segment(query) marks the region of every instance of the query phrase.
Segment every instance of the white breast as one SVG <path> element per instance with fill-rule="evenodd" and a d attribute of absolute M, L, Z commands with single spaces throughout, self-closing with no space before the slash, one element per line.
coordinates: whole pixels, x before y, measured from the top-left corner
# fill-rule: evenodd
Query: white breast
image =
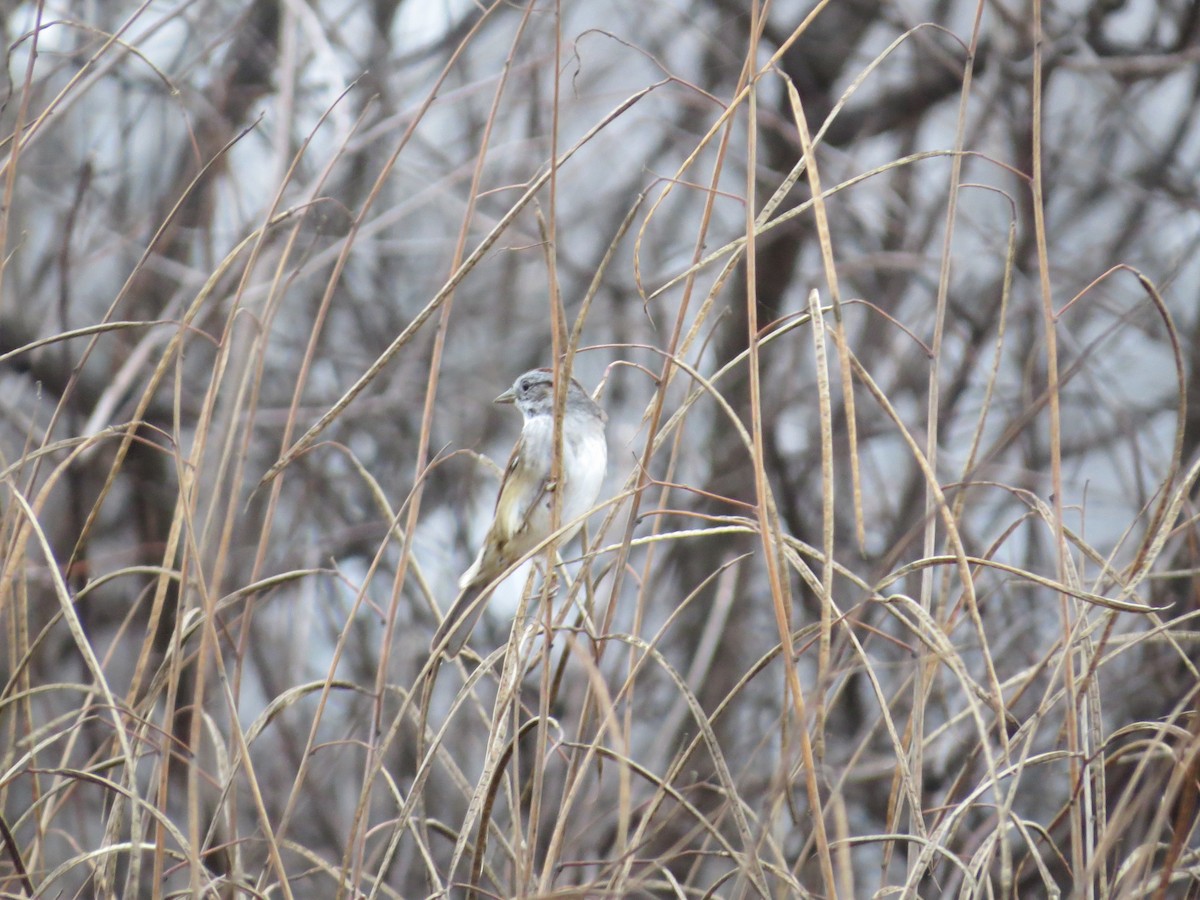
<path fill-rule="evenodd" d="M 564 446 L 564 453 L 574 453 L 576 465 L 571 468 L 575 478 L 568 479 L 562 503 L 562 521 L 566 523 L 588 512 L 595 503 L 605 478 L 607 463 L 607 445 L 602 426 L 598 426 L 570 443 L 570 447 Z"/>
<path fill-rule="evenodd" d="M 597 499 L 606 474 L 607 458 L 607 445 L 602 424 L 597 422 L 593 427 L 584 428 L 584 433 L 569 439 L 565 434 L 563 449 L 565 474 L 561 495 L 560 524 L 566 525 L 589 511 Z M 553 496 L 547 493 L 537 509 L 530 513 L 528 537 L 533 545 L 545 538 L 550 532 Z M 548 458 L 552 441 L 552 427 L 548 416 L 545 421 L 536 423 L 531 432 L 526 431 L 526 440 L 537 443 L 537 452 L 546 454 L 540 458 Z M 560 541 L 564 543 L 572 538 L 578 529 L 577 525 L 562 534 Z"/>

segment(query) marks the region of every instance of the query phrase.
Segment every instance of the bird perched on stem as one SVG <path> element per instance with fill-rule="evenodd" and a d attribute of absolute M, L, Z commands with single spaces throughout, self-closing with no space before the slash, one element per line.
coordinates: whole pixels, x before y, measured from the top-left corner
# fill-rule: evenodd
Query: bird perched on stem
<path fill-rule="evenodd" d="M 515 404 L 523 417 L 523 427 L 501 481 L 493 519 L 477 558 L 459 580 L 459 593 L 435 635 L 431 648 L 436 653 L 441 648 L 450 657 L 456 656 L 472 632 L 485 607 L 485 594 L 508 568 L 550 536 L 555 493 L 559 495 L 560 542 L 571 540 L 582 523 L 577 521 L 592 508 L 607 471 L 607 446 L 605 436 L 606 415 L 573 377 L 568 383 L 562 427 L 562 452 L 559 484 L 553 483 L 551 475 L 554 446 L 554 371 L 543 367 L 522 374 L 509 389 L 496 398 L 494 403 Z"/>

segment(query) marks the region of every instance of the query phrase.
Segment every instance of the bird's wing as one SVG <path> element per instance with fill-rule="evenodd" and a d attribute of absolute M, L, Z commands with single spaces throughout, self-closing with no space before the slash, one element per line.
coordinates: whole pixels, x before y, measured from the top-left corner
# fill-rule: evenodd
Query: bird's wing
<path fill-rule="evenodd" d="M 504 542 L 522 532 L 527 526 L 532 513 L 542 501 L 549 488 L 549 478 L 547 473 L 541 471 L 539 466 L 531 462 L 521 451 L 521 444 L 519 441 L 511 455 L 497 500 L 492 529 Z M 526 488 L 532 483 L 536 483 L 536 489 L 531 491 Z"/>

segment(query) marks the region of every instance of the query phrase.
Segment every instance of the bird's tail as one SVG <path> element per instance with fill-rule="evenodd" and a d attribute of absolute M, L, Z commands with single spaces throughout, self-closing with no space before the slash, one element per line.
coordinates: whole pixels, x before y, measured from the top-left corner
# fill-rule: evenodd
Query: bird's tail
<path fill-rule="evenodd" d="M 482 585 L 468 583 L 460 592 L 435 634 L 431 648 L 432 652 L 437 653 L 440 647 L 448 658 L 456 657 L 473 631 L 486 606 L 486 599 L 482 595 Z"/>

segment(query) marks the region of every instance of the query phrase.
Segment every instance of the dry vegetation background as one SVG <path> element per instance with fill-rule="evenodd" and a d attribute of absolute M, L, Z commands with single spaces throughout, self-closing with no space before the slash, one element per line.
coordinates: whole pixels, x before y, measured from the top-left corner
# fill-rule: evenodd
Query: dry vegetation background
<path fill-rule="evenodd" d="M 0 894 L 4 897 L 426 897 L 687 897 L 1183 897 L 1200 895 L 1198 537 L 1192 500 L 1199 461 L 1200 5 L 1194 0 L 928 0 L 742 3 L 731 0 L 370 0 L 3 3 L 0 343 Z M 560 356 L 610 412 L 610 477 L 581 554 L 572 543 L 549 606 L 539 577 L 508 579 L 462 660 L 431 667 L 427 643 L 487 525 L 496 477 L 520 424 L 488 401 L 519 373 Z M 555 639 L 519 639 L 550 610 Z"/>

